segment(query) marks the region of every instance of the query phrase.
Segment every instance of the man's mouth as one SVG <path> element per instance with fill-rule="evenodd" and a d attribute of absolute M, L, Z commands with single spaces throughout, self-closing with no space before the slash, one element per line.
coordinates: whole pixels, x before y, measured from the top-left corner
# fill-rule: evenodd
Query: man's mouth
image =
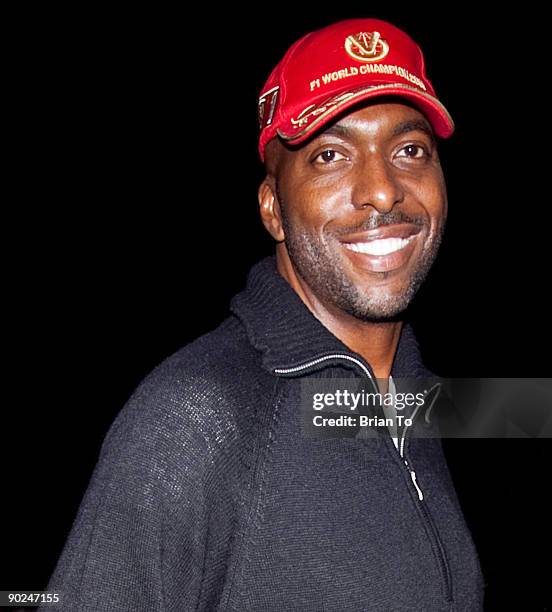
<path fill-rule="evenodd" d="M 341 244 L 345 249 L 349 258 L 355 266 L 370 272 L 390 272 L 404 267 L 408 262 L 415 248 L 416 240 L 421 228 L 411 224 L 399 224 L 386 226 L 365 232 L 348 235 L 340 238 Z"/>
<path fill-rule="evenodd" d="M 406 246 L 415 237 L 413 236 L 406 238 L 386 238 L 378 239 L 366 242 L 343 243 L 344 247 L 355 252 L 376 256 L 381 256 L 390 254 L 400 250 Z"/>

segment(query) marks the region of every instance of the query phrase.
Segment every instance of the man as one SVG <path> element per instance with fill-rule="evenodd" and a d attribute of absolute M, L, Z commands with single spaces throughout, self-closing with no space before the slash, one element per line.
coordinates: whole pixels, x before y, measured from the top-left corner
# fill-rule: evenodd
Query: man
<path fill-rule="evenodd" d="M 406 34 L 382 20 L 362 19 L 340 22 L 306 36 L 292 46 L 270 76 L 259 98 L 260 153 L 268 172 L 258 191 L 262 221 L 277 243 L 275 258 L 264 259 L 251 270 L 246 289 L 232 300 L 230 317 L 218 328 L 168 358 L 142 382 L 116 420 L 104 441 L 99 461 L 49 589 L 60 593 L 65 610 L 385 611 L 482 610 L 482 583 L 477 556 L 467 530 L 438 440 L 412 437 L 405 428 L 377 428 L 376 435 L 308 436 L 303 427 L 302 384 L 337 379 L 361 380 L 370 389 L 395 392 L 398 379 L 427 377 L 411 328 L 400 319 L 434 260 L 445 225 L 447 198 L 435 140 L 452 135 L 454 125 L 426 77 L 422 52 Z"/>

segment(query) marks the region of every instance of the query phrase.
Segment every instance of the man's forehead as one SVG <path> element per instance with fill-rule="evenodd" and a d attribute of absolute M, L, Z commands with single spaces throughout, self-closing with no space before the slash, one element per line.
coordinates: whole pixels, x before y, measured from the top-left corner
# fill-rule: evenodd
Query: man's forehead
<path fill-rule="evenodd" d="M 410 105 L 396 100 L 367 105 L 344 114 L 315 135 L 313 141 L 323 136 L 330 136 L 334 135 L 346 139 L 353 139 L 363 133 L 375 133 L 382 130 L 392 136 L 398 136 L 408 132 L 421 131 L 434 139 L 434 134 L 430 122 L 421 112 Z"/>

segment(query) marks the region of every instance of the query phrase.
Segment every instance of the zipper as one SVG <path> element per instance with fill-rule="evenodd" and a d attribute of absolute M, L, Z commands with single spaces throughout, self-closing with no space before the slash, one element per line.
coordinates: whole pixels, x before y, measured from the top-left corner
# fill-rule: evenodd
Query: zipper
<path fill-rule="evenodd" d="M 423 492 L 417 480 L 416 473 L 414 469 L 410 465 L 408 461 L 404 455 L 404 450 L 407 433 L 408 429 L 413 425 L 405 425 L 402 432 L 401 439 L 399 445 L 399 453 L 409 473 L 414 486 L 418 495 L 418 499 L 423 502 L 424 498 Z M 413 412 L 411 418 L 411 423 L 413 423 L 420 407 L 418 404 Z"/>
<path fill-rule="evenodd" d="M 405 464 L 410 473 L 411 479 L 416 490 L 417 491 L 419 500 L 422 501 L 424 500 L 423 492 L 421 488 L 417 482 L 416 474 L 414 470 L 410 468 L 408 463 L 405 459 Z"/>
<path fill-rule="evenodd" d="M 452 582 L 450 570 L 446 557 L 445 551 L 434 521 L 427 508 L 422 488 L 417 480 L 416 472 L 405 456 L 405 445 L 408 432 L 414 421 L 421 406 L 417 405 L 411 416 L 411 424 L 404 427 L 399 445 L 399 454 L 408 473 L 418 498 L 417 507 L 420 513 L 431 543 L 443 580 L 445 601 L 452 602 Z M 339 359 L 351 362 L 360 368 L 370 382 L 375 392 L 379 392 L 372 372 L 368 366 L 358 358 L 345 354 L 336 353 L 322 356 L 297 366 L 286 368 L 278 368 L 273 371 L 277 374 L 292 375 L 301 372 L 327 361 Z M 389 432 L 389 439 L 394 446 Z"/>
<path fill-rule="evenodd" d="M 275 373 L 282 374 L 294 374 L 329 360 L 338 359 L 342 359 L 353 362 L 360 367 L 370 381 L 375 393 L 379 392 L 376 386 L 372 372 L 362 361 L 349 355 L 341 354 L 329 354 L 321 357 L 301 365 L 288 368 L 275 369 Z M 409 472 L 411 479 L 420 501 L 424 500 L 423 492 L 417 481 L 415 470 L 411 468 L 404 456 L 404 447 L 408 426 L 404 427 L 399 448 L 399 453 L 405 465 Z M 420 406 L 416 406 L 411 418 L 413 423 Z"/>
<path fill-rule="evenodd" d="M 447 601 L 452 601 L 452 579 L 448 562 L 447 562 L 445 550 L 434 521 L 426 505 L 421 487 L 417 481 L 416 474 L 405 455 L 405 444 L 410 426 L 406 426 L 403 430 L 399 447 L 399 452 L 410 474 L 411 479 L 418 494 L 419 503 L 418 507 L 422 515 L 436 545 L 435 553 L 444 583 L 444 594 Z M 417 414 L 421 406 L 417 405 L 410 418 L 413 424 Z"/>
<path fill-rule="evenodd" d="M 326 355 L 311 361 L 291 368 L 275 369 L 274 372 L 280 374 L 293 374 L 332 359 L 342 359 L 350 361 L 359 366 L 364 372 L 374 388 L 375 391 L 377 391 L 372 373 L 368 367 L 360 360 L 349 355 L 341 354 L 329 354 L 331 355 Z"/>

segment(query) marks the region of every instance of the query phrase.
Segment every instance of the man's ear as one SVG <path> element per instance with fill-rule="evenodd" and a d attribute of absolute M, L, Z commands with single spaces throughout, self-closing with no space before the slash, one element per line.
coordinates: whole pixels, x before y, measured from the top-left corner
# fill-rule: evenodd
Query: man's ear
<path fill-rule="evenodd" d="M 266 229 L 277 242 L 282 242 L 285 238 L 282 222 L 280 204 L 277 196 L 275 184 L 273 177 L 267 176 L 260 185 L 258 192 L 258 196 L 261 219 Z"/>

